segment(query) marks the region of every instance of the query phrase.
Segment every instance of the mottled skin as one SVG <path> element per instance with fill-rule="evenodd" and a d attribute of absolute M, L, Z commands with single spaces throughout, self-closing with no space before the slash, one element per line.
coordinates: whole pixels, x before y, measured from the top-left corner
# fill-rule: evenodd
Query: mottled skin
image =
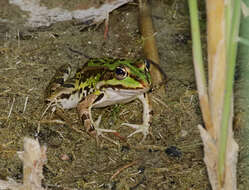
<path fill-rule="evenodd" d="M 74 77 L 70 78 L 71 67 L 67 65 L 62 66 L 51 81 L 47 89 L 46 100 L 51 106 L 56 106 L 65 109 L 77 107 L 79 115 L 87 131 L 92 134 L 102 135 L 102 132 L 116 132 L 112 130 L 103 129 L 99 128 L 99 122 L 94 122 L 91 115 L 91 108 L 98 108 L 120 103 L 126 103 L 138 98 L 143 104 L 143 124 L 139 125 L 125 123 L 121 124 L 137 129 L 131 134 L 129 136 L 140 132 L 144 134 L 144 140 L 148 133 L 150 118 L 150 108 L 147 93 L 149 91 L 151 83 L 151 79 L 149 71 L 149 60 L 139 60 L 133 61 L 122 59 L 110 59 L 112 58 L 97 59 L 93 58 L 88 60 L 81 69 L 77 71 Z"/>

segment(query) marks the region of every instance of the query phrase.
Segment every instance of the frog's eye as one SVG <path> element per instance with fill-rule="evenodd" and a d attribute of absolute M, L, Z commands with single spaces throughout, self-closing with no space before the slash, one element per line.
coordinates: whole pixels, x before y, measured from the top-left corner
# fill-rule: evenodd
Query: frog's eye
<path fill-rule="evenodd" d="M 115 70 L 115 75 L 118 80 L 122 80 L 127 77 L 127 72 L 124 68 L 120 67 L 117 67 Z"/>

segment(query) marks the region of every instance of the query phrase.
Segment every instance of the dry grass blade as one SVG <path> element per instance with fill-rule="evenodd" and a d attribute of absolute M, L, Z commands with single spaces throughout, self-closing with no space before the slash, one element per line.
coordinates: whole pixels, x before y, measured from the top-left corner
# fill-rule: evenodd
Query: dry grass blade
<path fill-rule="evenodd" d="M 134 161 L 130 163 L 117 170 L 111 177 L 110 180 L 112 180 L 120 173 L 124 170 L 136 164 L 137 164 L 138 161 Z"/>
<path fill-rule="evenodd" d="M 8 120 L 10 118 L 13 108 L 15 101 L 15 97 L 14 97 L 12 102 L 8 116 Z"/>
<path fill-rule="evenodd" d="M 191 24 L 193 47 L 193 60 L 195 72 L 196 81 L 197 85 L 199 98 L 200 102 L 200 106 L 202 111 L 202 115 L 207 129 L 212 135 L 213 137 L 214 133 L 214 130 L 212 122 L 209 103 L 209 99 L 207 89 L 207 85 L 205 73 L 202 58 L 201 46 L 200 37 L 199 25 L 198 20 L 197 3 L 193 3 L 196 1 L 189 1 L 190 14 L 191 20 Z"/>
<path fill-rule="evenodd" d="M 211 112 L 211 115 L 215 131 L 213 138 L 216 140 L 219 135 L 220 125 L 222 114 L 223 102 L 225 86 L 226 72 L 226 52 L 225 29 L 225 24 L 224 26 L 225 20 L 225 1 L 208 0 L 206 4 L 207 10 L 207 30 L 208 52 L 208 71 L 209 79 L 208 83 L 209 87 L 209 96 Z"/>

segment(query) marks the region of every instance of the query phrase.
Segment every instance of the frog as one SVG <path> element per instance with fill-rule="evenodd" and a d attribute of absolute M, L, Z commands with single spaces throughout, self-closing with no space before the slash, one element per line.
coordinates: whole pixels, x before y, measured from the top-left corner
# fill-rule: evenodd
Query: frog
<path fill-rule="evenodd" d="M 149 128 L 151 123 L 151 113 L 152 113 L 148 95 L 151 88 L 151 82 L 150 67 L 151 61 L 147 59 L 138 59 L 134 60 L 126 59 L 102 58 L 89 58 L 82 67 L 78 69 L 73 77 L 70 77 L 72 70 L 70 64 L 66 64 L 59 68 L 55 75 L 47 87 L 45 100 L 49 107 L 64 109 L 69 109 L 76 108 L 80 119 L 84 126 L 87 133 L 97 136 L 101 136 L 106 132 L 111 132 L 115 134 L 116 130 L 106 129 L 102 129 L 100 126 L 101 115 L 96 121 L 93 120 L 92 113 L 92 109 L 105 107 L 117 104 L 123 104 L 128 103 L 136 99 L 139 99 L 143 105 L 143 123 L 141 124 L 122 123 L 121 126 L 126 126 L 135 129 L 132 133 L 128 135 L 128 138 L 138 133 L 143 133 L 143 138 L 141 142 L 144 141 L 149 132 Z"/>

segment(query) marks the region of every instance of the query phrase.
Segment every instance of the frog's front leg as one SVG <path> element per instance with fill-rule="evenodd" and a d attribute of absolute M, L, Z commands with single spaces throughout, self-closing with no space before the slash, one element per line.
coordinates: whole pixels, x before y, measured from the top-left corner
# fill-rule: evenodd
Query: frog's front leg
<path fill-rule="evenodd" d="M 150 107 L 148 94 L 145 93 L 140 95 L 139 94 L 138 99 L 142 102 L 143 106 L 143 124 L 135 124 L 123 123 L 121 124 L 136 129 L 133 133 L 132 133 L 127 137 L 130 137 L 137 133 L 141 133 L 140 132 L 144 135 L 142 141 L 140 142 L 143 142 L 148 134 L 149 134 L 150 119 L 151 115 L 151 107 Z"/>
<path fill-rule="evenodd" d="M 100 121 L 101 119 L 101 115 L 96 122 L 94 122 L 92 117 L 91 110 L 93 104 L 97 97 L 97 95 L 93 94 L 89 94 L 91 95 L 86 96 L 84 100 L 80 102 L 77 106 L 77 110 L 79 114 L 79 116 L 85 127 L 88 134 L 95 136 L 105 136 L 101 133 L 105 132 L 109 132 L 113 133 L 117 132 L 115 130 L 103 129 L 99 128 Z"/>

